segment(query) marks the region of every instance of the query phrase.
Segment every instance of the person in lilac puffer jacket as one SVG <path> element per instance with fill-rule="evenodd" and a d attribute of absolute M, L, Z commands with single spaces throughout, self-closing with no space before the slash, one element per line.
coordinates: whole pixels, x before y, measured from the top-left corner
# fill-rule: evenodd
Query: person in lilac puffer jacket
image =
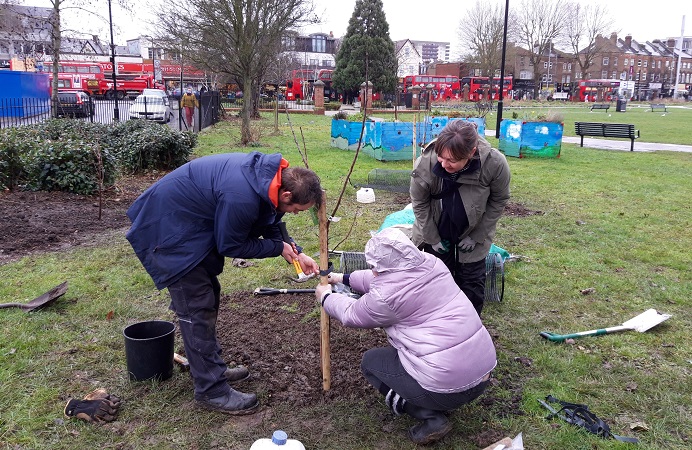
<path fill-rule="evenodd" d="M 405 413 L 422 421 L 409 429 L 409 437 L 418 444 L 431 443 L 444 437 L 453 427 L 443 412 L 453 410 L 475 399 L 484 391 L 497 361 L 493 342 L 470 301 L 457 285 L 445 264 L 437 257 L 419 250 L 400 229 L 386 228 L 375 235 L 366 244 L 365 257 L 372 270 L 361 270 L 348 274 L 330 273 L 329 284 L 345 283 L 352 291 L 364 294 L 358 299 L 332 292 L 331 285 L 319 285 L 316 290 L 316 295 L 328 314 L 341 322 L 344 326 L 358 328 L 384 328 L 391 346 L 366 350 L 360 366 L 366 379 L 384 395 L 387 405 L 397 415 Z"/>

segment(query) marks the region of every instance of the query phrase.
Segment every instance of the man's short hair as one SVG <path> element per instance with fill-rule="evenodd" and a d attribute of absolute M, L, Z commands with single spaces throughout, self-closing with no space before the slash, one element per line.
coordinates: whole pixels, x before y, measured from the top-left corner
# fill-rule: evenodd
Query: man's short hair
<path fill-rule="evenodd" d="M 323 191 L 320 180 L 316 173 L 309 169 L 301 167 L 289 167 L 282 170 L 282 181 L 281 188 L 292 193 L 291 202 L 297 204 L 305 205 L 313 202 L 317 208 L 321 207 Z"/>

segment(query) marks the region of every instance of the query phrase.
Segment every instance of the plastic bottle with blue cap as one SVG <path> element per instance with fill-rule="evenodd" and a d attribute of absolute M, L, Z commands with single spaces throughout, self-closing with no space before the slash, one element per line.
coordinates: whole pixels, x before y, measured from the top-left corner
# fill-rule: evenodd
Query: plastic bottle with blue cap
<path fill-rule="evenodd" d="M 271 439 L 262 438 L 255 441 L 250 448 L 250 450 L 267 450 L 271 449 L 276 450 L 305 450 L 305 448 L 299 440 L 289 439 L 287 433 L 281 430 L 275 430 Z"/>

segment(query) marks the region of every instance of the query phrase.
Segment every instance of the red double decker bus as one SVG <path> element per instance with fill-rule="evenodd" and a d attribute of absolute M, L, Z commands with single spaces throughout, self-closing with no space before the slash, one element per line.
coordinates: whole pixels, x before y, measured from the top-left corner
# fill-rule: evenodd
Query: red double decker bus
<path fill-rule="evenodd" d="M 318 79 L 324 83 L 324 96 L 332 100 L 336 100 L 336 93 L 332 86 L 332 76 L 333 70 L 329 69 L 321 69 L 318 73 Z"/>
<path fill-rule="evenodd" d="M 317 74 L 315 70 L 309 69 L 297 69 L 292 71 L 291 77 L 285 81 L 286 90 L 285 94 L 287 100 L 291 101 L 294 100 L 310 98 L 312 97 L 312 85 L 317 78 Z"/>
<path fill-rule="evenodd" d="M 583 102 L 588 101 L 590 102 L 606 100 L 604 101 L 610 101 L 617 98 L 617 96 L 621 82 L 620 80 L 612 79 L 589 79 L 585 80 L 580 80 L 578 84 L 578 89 L 579 101 Z"/>
<path fill-rule="evenodd" d="M 99 63 L 95 62 L 60 61 L 58 67 L 58 89 L 61 91 L 80 90 L 84 89 L 88 80 L 101 80 L 105 78 L 104 73 Z M 51 87 L 53 74 L 52 69 L 52 64 L 46 64 L 43 69 L 44 72 L 48 72 L 51 80 Z"/>
<path fill-rule="evenodd" d="M 469 86 L 469 100 L 476 102 L 484 99 L 499 100 L 500 77 L 492 77 L 492 83 L 490 77 L 462 77 L 461 82 L 462 90 L 466 84 Z M 503 83 L 502 92 L 503 98 L 507 98 L 509 91 L 513 90 L 513 77 L 505 77 Z"/>
<path fill-rule="evenodd" d="M 459 78 L 455 76 L 446 75 L 408 75 L 403 78 L 403 93 L 409 92 L 410 88 L 414 86 L 420 86 L 424 91 L 429 85 L 433 85 L 432 94 L 432 101 L 445 101 L 455 99 L 459 99 L 461 91 Z"/>

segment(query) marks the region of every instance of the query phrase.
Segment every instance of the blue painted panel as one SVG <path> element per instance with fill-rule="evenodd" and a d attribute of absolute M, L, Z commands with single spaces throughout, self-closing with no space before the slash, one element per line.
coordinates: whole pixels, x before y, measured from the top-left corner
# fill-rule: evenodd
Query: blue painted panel
<path fill-rule="evenodd" d="M 561 144 L 564 127 L 563 123 L 547 122 L 526 122 L 519 120 L 505 120 L 501 121 L 500 130 L 500 138 L 498 147 L 506 156 L 525 157 L 529 156 L 542 157 L 559 157 L 561 149 Z"/>
<path fill-rule="evenodd" d="M 413 150 L 413 136 L 414 126 L 412 122 L 366 122 L 363 139 L 362 149 L 364 153 L 382 161 L 414 159 Z M 436 137 L 443 128 L 452 120 L 466 120 L 476 122 L 479 134 L 485 134 L 485 122 L 484 118 L 456 119 L 450 119 L 444 115 L 440 117 L 426 117 L 424 121 L 416 122 L 415 126 L 417 147 L 417 157 L 420 153 L 419 147 L 429 142 Z M 344 120 L 332 120 L 331 133 L 331 147 L 356 150 L 361 129 L 361 123 Z"/>
<path fill-rule="evenodd" d="M 49 75 L 45 73 L 25 72 L 0 70 L 0 104 L 0 116 L 7 117 L 26 117 L 46 113 L 50 108 L 50 86 Z"/>

